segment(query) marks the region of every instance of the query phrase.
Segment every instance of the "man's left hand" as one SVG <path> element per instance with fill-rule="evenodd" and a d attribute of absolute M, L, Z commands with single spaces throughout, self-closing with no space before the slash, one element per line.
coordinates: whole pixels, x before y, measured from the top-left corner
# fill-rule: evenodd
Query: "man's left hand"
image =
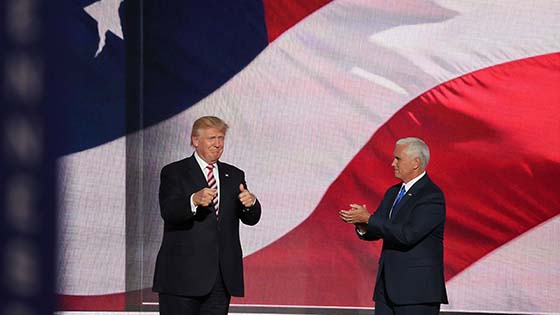
<path fill-rule="evenodd" d="M 253 206 L 255 204 L 256 198 L 253 194 L 244 187 L 241 183 L 239 187 L 240 189 L 239 199 L 244 206 L 248 208 Z"/>
<path fill-rule="evenodd" d="M 369 219 L 371 215 L 367 210 L 366 205 L 350 204 L 351 209 L 347 210 L 340 210 L 338 214 L 339 216 L 344 222 L 352 224 L 367 224 Z"/>

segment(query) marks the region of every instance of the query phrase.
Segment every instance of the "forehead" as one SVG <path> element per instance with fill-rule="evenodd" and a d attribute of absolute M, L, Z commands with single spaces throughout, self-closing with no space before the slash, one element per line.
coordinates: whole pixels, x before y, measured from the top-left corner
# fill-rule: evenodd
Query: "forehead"
<path fill-rule="evenodd" d="M 407 156 L 406 151 L 407 144 L 398 144 L 395 146 L 394 155 L 394 156 L 398 157 L 403 158 Z"/>
<path fill-rule="evenodd" d="M 199 130 L 199 135 L 203 137 L 215 137 L 224 136 L 225 134 L 224 132 L 216 128 L 212 127 L 208 128 L 203 128 Z"/>

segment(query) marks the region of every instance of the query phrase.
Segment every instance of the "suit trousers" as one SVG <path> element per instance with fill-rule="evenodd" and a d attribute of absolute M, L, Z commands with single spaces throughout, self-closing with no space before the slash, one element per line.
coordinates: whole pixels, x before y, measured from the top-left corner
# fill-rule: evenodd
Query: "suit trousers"
<path fill-rule="evenodd" d="M 194 297 L 180 296 L 161 293 L 159 295 L 159 310 L 161 315 L 227 315 L 228 313 L 231 296 L 226 289 L 220 269 L 219 267 L 215 283 L 210 293 L 204 296 L 198 297 Z"/>
<path fill-rule="evenodd" d="M 405 305 L 397 305 L 392 302 L 388 296 L 386 288 L 386 283 L 384 273 L 382 269 L 379 281 L 376 285 L 376 290 L 374 294 L 375 300 L 375 315 L 436 315 L 440 314 L 440 304 L 438 303 L 417 304 Z"/>

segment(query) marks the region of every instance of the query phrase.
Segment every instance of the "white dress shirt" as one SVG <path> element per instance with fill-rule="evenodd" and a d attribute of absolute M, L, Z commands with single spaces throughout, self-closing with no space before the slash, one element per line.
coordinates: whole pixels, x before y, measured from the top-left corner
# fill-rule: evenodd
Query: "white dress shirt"
<path fill-rule="evenodd" d="M 399 193 L 404 184 L 405 193 L 404 191 L 403 197 L 410 189 L 411 189 L 413 185 L 421 179 L 426 173 L 425 171 L 419 175 L 408 182 L 402 184 L 400 190 L 399 188 Z M 389 218 L 391 217 L 393 208 L 395 205 L 397 197 L 398 198 L 398 194 L 394 201 L 389 213 Z"/>
<path fill-rule="evenodd" d="M 209 169 L 208 171 L 207 166 L 211 164 L 209 164 L 204 161 L 198 154 L 195 150 L 194 156 L 204 175 L 205 179 L 209 178 L 208 177 Z M 219 171 L 217 163 L 214 163 L 213 174 L 216 181 L 216 184 L 218 188 L 218 203 L 219 205 L 220 194 L 219 189 L 220 191 Z M 190 197 L 190 202 L 191 210 L 193 214 L 196 214 L 197 208 L 194 204 L 193 198 L 194 194 L 194 192 Z"/>

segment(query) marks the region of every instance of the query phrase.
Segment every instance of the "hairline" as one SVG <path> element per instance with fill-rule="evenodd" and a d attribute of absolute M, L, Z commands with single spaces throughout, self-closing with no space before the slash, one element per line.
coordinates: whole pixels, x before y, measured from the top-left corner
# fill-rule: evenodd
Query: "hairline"
<path fill-rule="evenodd" d="M 402 138 L 396 141 L 396 145 L 405 145 L 405 153 L 413 158 L 419 158 L 423 168 L 426 169 L 429 162 L 430 156 L 429 148 L 425 142 L 419 138 L 413 137 L 409 137 L 405 138 Z"/>

